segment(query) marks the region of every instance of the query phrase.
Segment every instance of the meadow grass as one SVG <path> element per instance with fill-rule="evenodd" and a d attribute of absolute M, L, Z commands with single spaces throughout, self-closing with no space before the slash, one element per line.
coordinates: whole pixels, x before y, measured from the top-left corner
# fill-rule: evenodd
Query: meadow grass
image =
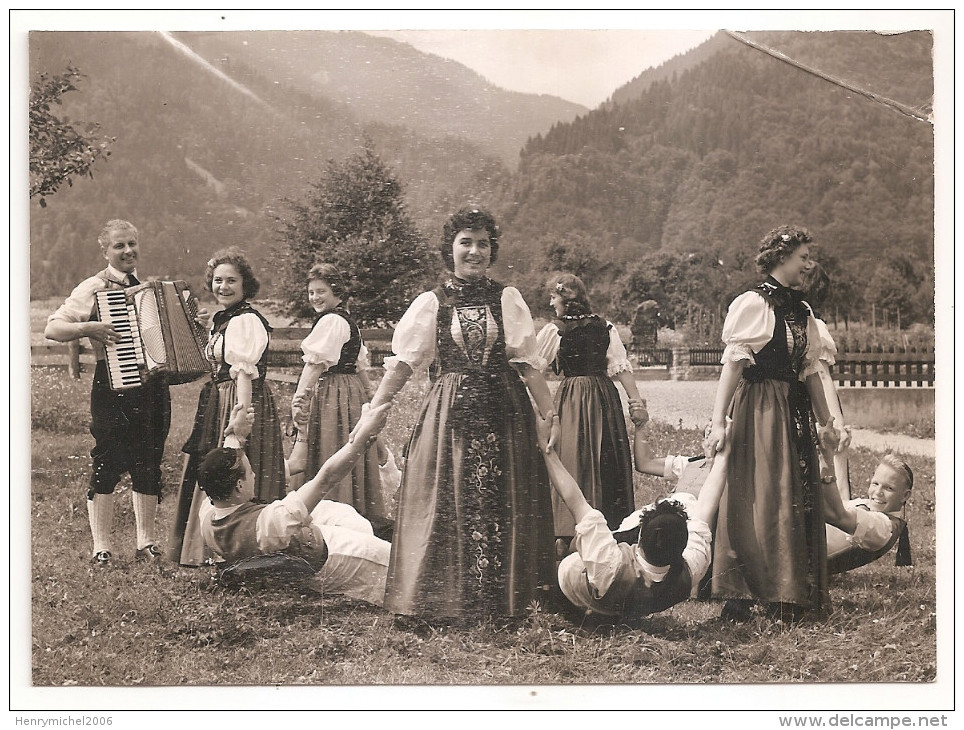
<path fill-rule="evenodd" d="M 399 626 L 385 610 L 346 598 L 319 594 L 301 585 L 252 585 L 231 589 L 218 584 L 213 568 L 188 569 L 166 562 L 134 563 L 134 523 L 128 479 L 121 482 L 115 513 L 115 561 L 109 569 L 96 569 L 89 563 L 90 541 L 85 502 L 92 440 L 87 432 L 90 374 L 71 381 L 62 370 L 32 368 L 31 541 L 32 682 L 35 686 L 322 685 L 503 685 L 676 683 L 929 682 L 936 677 L 935 530 L 935 460 L 911 456 L 917 482 L 907 510 L 915 566 L 895 568 L 893 554 L 831 581 L 832 612 L 824 621 L 785 625 L 757 615 L 742 626 L 722 623 L 718 601 L 690 601 L 628 625 L 591 621 L 551 601 L 530 607 L 527 617 L 511 621 L 486 620 L 459 627 L 415 622 Z M 200 383 L 173 387 L 173 424 L 164 462 L 165 496 L 158 513 L 158 534 L 164 540 L 172 519 L 181 456 L 179 450 L 190 430 Z M 402 391 L 383 436 L 399 455 L 418 412 L 425 383 L 412 382 Z M 657 453 L 696 453 L 701 435 L 698 431 L 653 423 L 649 435 Z M 879 455 L 856 448 L 851 462 L 855 485 L 860 492 Z M 668 491 L 664 480 L 636 475 L 638 505 Z M 287 409 L 291 393 L 289 386 L 273 385 L 280 409 Z"/>

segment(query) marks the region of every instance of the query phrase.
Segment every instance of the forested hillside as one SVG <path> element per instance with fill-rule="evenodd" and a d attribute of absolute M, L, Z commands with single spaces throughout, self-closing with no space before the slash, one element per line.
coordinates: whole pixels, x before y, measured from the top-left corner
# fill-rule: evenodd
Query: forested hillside
<path fill-rule="evenodd" d="M 199 282 L 205 262 L 216 248 L 232 244 L 243 246 L 259 263 L 271 260 L 279 226 L 276 217 L 286 215 L 285 199 L 303 199 L 329 159 L 340 159 L 361 149 L 367 137 L 404 183 L 407 202 L 417 223 L 434 236 L 442 213 L 469 197 L 488 197 L 490 188 L 509 172 L 499 159 L 464 138 L 423 136 L 387 118 L 384 123 L 362 123 L 346 105 L 275 82 L 237 61 L 226 80 L 154 33 L 34 33 L 30 36 L 30 69 L 32 82 L 41 73 L 58 74 L 71 63 L 86 76 L 77 90 L 66 95 L 56 113 L 82 124 L 99 122 L 100 134 L 115 138 L 109 158 L 94 165 L 92 179 L 81 179 L 49 199 L 45 208 L 31 204 L 31 296 L 64 295 L 81 276 L 103 265 L 95 239 L 105 219 L 127 217 L 143 231 L 143 270 Z M 272 282 L 272 269 L 261 266 L 269 296 Z"/>
<path fill-rule="evenodd" d="M 500 202 L 513 243 L 513 275 L 529 294 L 535 291 L 543 271 L 558 266 L 582 270 L 602 304 L 627 315 L 634 305 L 654 292 L 632 290 L 650 269 L 683 256 L 716 270 L 692 292 L 696 302 L 714 311 L 754 275 L 751 264 L 757 242 L 775 225 L 792 223 L 809 227 L 838 280 L 863 288 L 879 261 L 891 255 L 909 257 L 917 268 L 914 284 L 925 285 L 914 314 L 926 319 L 932 296 L 925 287 L 933 272 L 933 127 L 724 36 L 707 41 L 717 51 L 707 57 L 703 48 L 693 51 L 707 59 L 672 79 L 656 80 L 632 97 L 617 93 L 621 103 L 609 104 L 530 140 L 523 151 L 519 170 Z M 899 34 L 786 32 L 749 34 L 753 39 L 828 74 L 928 113 L 933 96 L 932 37 L 925 32 Z M 852 296 L 848 304 L 856 309 L 867 302 Z"/>

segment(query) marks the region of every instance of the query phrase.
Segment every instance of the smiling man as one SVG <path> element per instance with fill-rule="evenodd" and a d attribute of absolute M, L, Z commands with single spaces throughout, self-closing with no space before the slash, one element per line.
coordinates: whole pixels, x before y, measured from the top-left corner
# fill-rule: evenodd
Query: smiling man
<path fill-rule="evenodd" d="M 161 462 L 170 424 L 171 405 L 168 383 L 163 376 L 154 377 L 140 387 L 116 391 L 110 388 L 105 346 L 118 342 L 123 335 L 110 324 L 98 320 L 95 303 L 97 291 L 126 288 L 140 283 L 136 273 L 139 249 L 137 229 L 128 221 L 116 219 L 107 222 L 98 238 L 107 267 L 79 284 L 61 306 L 48 319 L 44 337 L 61 342 L 89 338 L 97 360 L 92 383 L 90 431 L 96 443 L 91 451 L 92 465 L 87 505 L 93 541 L 93 562 L 100 566 L 107 566 L 113 557 L 111 541 L 115 487 L 125 472 L 130 474 L 137 535 L 136 559 L 154 559 L 162 553 L 155 540 L 155 518 L 161 490 Z"/>

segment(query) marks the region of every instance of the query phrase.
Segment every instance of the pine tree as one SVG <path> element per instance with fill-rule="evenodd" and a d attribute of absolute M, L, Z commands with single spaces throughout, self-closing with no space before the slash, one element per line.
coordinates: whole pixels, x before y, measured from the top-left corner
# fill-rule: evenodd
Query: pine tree
<path fill-rule="evenodd" d="M 434 279 L 438 265 L 406 210 L 401 184 L 366 139 L 362 150 L 341 162 L 330 160 L 321 179 L 312 185 L 312 191 L 304 203 L 288 201 L 293 215 L 283 222 L 282 242 L 279 248 L 282 282 L 280 295 L 287 314 L 300 319 L 311 315 L 306 296 L 306 275 L 313 264 L 324 262 L 334 264 L 351 281 L 351 310 L 360 325 L 383 326 L 398 319 L 412 299 Z"/>

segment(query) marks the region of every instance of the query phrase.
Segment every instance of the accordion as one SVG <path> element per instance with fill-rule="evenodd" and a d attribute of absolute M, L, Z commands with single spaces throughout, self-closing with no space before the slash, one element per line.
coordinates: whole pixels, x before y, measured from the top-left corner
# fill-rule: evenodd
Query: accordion
<path fill-rule="evenodd" d="M 116 343 L 106 345 L 106 357 L 110 386 L 114 391 L 139 387 L 153 377 L 164 374 L 171 385 L 191 382 L 211 372 L 211 366 L 203 354 L 206 332 L 195 320 L 198 310 L 198 301 L 184 281 L 152 281 L 123 289 L 102 290 L 96 293 L 96 308 L 99 319 L 112 325 L 123 337 Z"/>

